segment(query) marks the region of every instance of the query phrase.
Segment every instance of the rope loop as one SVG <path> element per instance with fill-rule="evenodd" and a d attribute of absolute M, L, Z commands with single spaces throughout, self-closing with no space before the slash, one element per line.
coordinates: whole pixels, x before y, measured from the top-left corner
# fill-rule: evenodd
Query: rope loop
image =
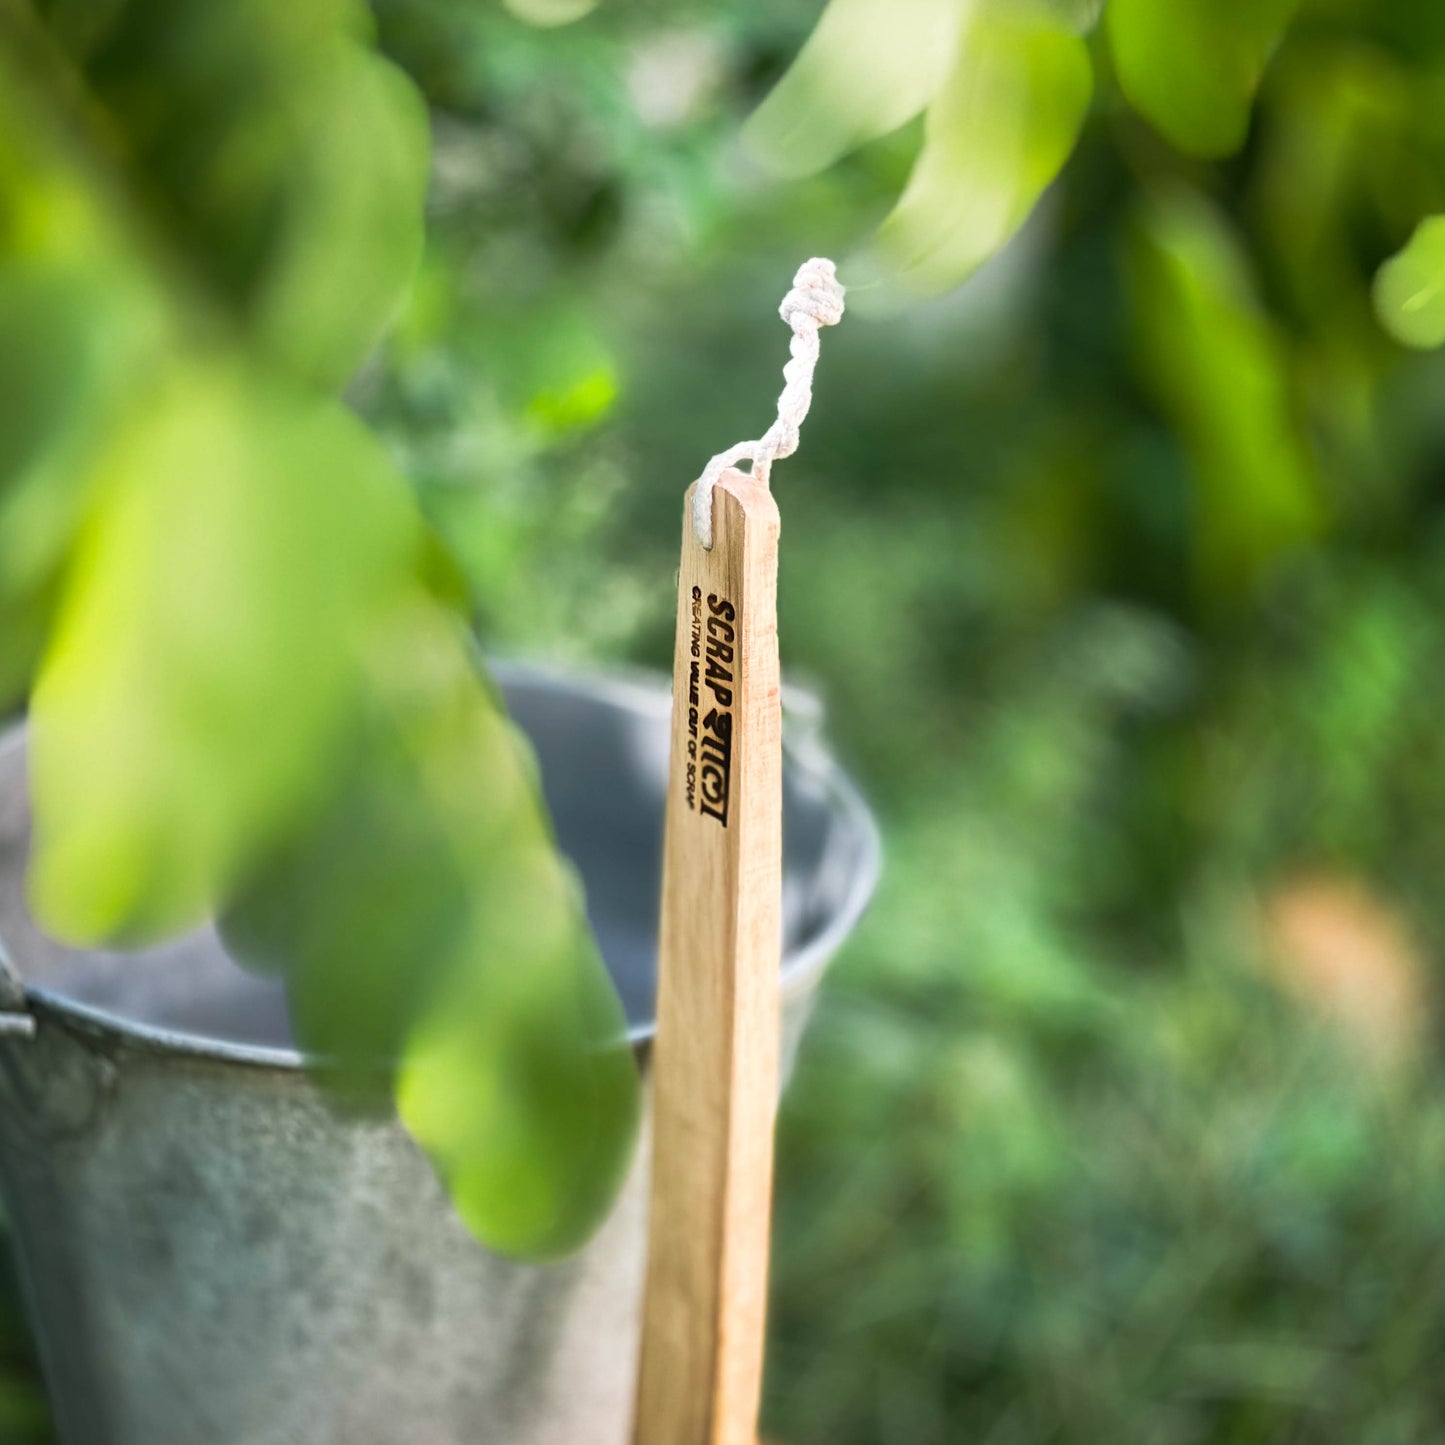
<path fill-rule="evenodd" d="M 810 409 L 814 374 L 820 351 L 819 328 L 839 323 L 845 311 L 844 288 L 837 279 L 835 263 L 825 258 L 812 258 L 799 268 L 779 308 L 780 317 L 793 330 L 789 361 L 783 368 L 785 384 L 778 403 L 776 420 L 760 440 L 742 442 L 712 457 L 696 483 L 693 523 L 698 542 L 709 551 L 713 544 L 713 492 L 723 472 L 743 460 L 750 460 L 753 479 L 768 485 L 773 461 L 792 455 L 799 445 L 800 426 Z"/>

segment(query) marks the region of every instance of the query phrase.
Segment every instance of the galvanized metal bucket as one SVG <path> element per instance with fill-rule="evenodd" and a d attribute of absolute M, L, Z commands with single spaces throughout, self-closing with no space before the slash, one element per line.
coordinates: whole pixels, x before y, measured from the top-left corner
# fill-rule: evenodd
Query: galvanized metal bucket
<path fill-rule="evenodd" d="M 73 1445 L 625 1445 L 630 1426 L 645 1245 L 645 1146 L 613 1214 L 582 1254 L 554 1265 L 523 1266 L 492 1256 L 466 1235 L 425 1160 L 396 1121 L 337 1116 L 316 1093 L 292 1044 L 279 988 L 234 966 L 211 930 L 141 955 L 67 951 L 39 935 L 24 913 L 22 877 L 28 834 L 22 729 L 0 739 L 0 936 L 20 977 L 0 978 L 0 1183 L 61 1435 Z M 642 1052 L 650 1031 L 669 699 L 665 688 L 522 669 L 497 669 L 515 716 L 534 741 L 561 842 L 583 872 L 594 922 Z M 795 736 L 785 777 L 784 1032 L 790 1059 L 823 967 L 865 906 L 877 874 L 877 839 L 865 806 L 813 737 Z"/>

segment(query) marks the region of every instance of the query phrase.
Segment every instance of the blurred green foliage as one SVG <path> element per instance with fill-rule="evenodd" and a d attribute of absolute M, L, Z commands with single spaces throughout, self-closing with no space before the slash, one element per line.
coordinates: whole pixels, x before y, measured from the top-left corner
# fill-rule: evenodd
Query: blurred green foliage
<path fill-rule="evenodd" d="M 1106 9 L 1110 50 L 1120 89 L 1163 136 L 1185 153 L 1202 157 L 1228 156 L 1241 149 L 1249 130 L 1252 102 L 1264 68 L 1299 0 L 1177 0 L 1166 6 L 1146 0 L 1113 0 Z"/>
<path fill-rule="evenodd" d="M 1398 340 L 1408 345 L 1429 348 L 1445 344 L 1445 217 L 1433 216 L 1422 221 L 1404 249 L 1381 268 L 1376 283 L 1376 302 L 1381 321 Z"/>
<path fill-rule="evenodd" d="M 365 1072 L 374 1102 L 378 1008 L 406 989 L 408 1012 L 389 1016 L 382 1078 L 477 1234 L 505 1252 L 547 1256 L 575 1246 L 604 1213 L 631 1151 L 639 1092 L 620 1005 L 603 969 L 570 868 L 555 851 L 526 745 L 507 724 L 471 650 L 459 578 L 384 445 L 338 398 L 402 302 L 420 255 L 430 155 L 427 109 L 414 84 L 375 47 L 372 16 L 357 0 L 230 0 L 219 6 L 128 0 L 100 7 L 7 0 L 0 16 L 0 346 L 16 381 L 0 405 L 0 594 L 6 705 L 28 695 L 35 844 L 28 895 L 42 926 L 69 943 L 141 943 L 177 933 L 227 908 L 265 916 L 258 966 L 280 969 L 295 1000 L 304 1038 L 335 1058 L 319 1076 L 344 1093 Z M 384 787 L 371 845 L 392 858 L 424 836 L 434 888 L 389 890 L 389 931 L 371 932 L 345 913 L 376 858 L 314 857 Z M 344 995 L 353 975 L 378 981 L 315 1029 L 317 977 Z M 414 939 L 432 945 L 425 979 L 411 969 Z M 282 861 L 318 888 L 288 888 Z M 336 932 L 344 934 L 346 977 L 338 978 Z M 456 1099 L 476 1101 L 458 1128 Z M 586 406 L 564 393 L 553 412 Z"/>
<path fill-rule="evenodd" d="M 1376 274 L 1439 203 L 1444 150 L 1427 100 L 1445 63 L 1445 26 L 1421 6 L 1318 0 L 1301 6 L 1269 55 L 1222 37 L 1199 53 L 1244 55 L 1225 98 L 1236 154 L 1206 162 L 1123 88 L 1109 14 L 1086 38 L 1096 94 L 1061 182 L 1008 250 L 948 299 L 880 315 L 887 287 L 854 289 L 847 322 L 829 335 L 804 446 L 775 476 L 784 516 L 781 625 L 786 667 L 825 686 L 834 727 L 883 811 L 889 861 L 878 905 L 825 991 L 784 1116 L 768 1433 L 799 1445 L 951 1445 L 955 1441 L 1425 1442 L 1445 1432 L 1436 1368 L 1445 1326 L 1445 1138 L 1438 1042 L 1444 640 L 1442 359 L 1400 346 L 1376 312 Z M 678 499 L 706 455 L 769 414 L 784 340 L 770 306 L 799 256 L 863 252 L 906 188 L 933 117 L 888 134 L 928 101 L 855 81 L 837 27 L 864 23 L 876 74 L 934 84 L 914 32 L 938 10 L 833 5 L 813 38 L 815 6 L 638 7 L 612 0 L 575 30 L 530 34 L 498 16 L 396 1 L 382 9 L 382 34 L 442 108 L 432 253 L 453 308 L 426 348 L 408 327 L 365 397 L 466 566 L 485 636 L 503 646 L 665 665 Z M 1314 877 L 1362 888 L 1410 940 L 1394 954 L 1317 903 L 1322 929 L 1367 998 L 1404 994 L 1380 1045 L 1301 960 L 1278 964 L 1275 909 Z M 610 354 L 619 397 L 589 428 L 546 434 L 514 399 L 521 307 L 566 309 L 579 358 Z M 787 150 L 794 163 L 755 169 L 733 138 Z"/>
<path fill-rule="evenodd" d="M 450 619 L 432 614 L 406 619 L 389 640 L 384 706 L 368 708 L 344 775 L 356 780 L 271 858 L 222 920 L 223 932 L 242 957 L 285 973 L 295 1034 L 345 1101 L 362 1106 L 392 1082 L 390 1060 L 401 1061 L 394 1085 L 400 1118 L 437 1163 L 462 1219 L 494 1250 L 536 1259 L 577 1249 L 606 1212 L 625 1174 L 637 1108 L 637 1074 L 615 994 L 594 950 L 579 948 L 580 888 L 558 859 L 538 802 L 530 755 L 491 695 L 479 691 Z"/>
<path fill-rule="evenodd" d="M 708 455 L 770 414 L 784 339 L 770 308 L 802 256 L 841 255 L 852 315 L 829 339 L 804 447 L 776 476 L 785 521 L 781 606 L 785 665 L 824 684 L 837 734 L 878 800 L 890 865 L 875 912 L 826 993 L 784 1118 L 769 1427 L 794 1445 L 1140 1441 L 1413 1445 L 1444 1436 L 1445 1131 L 1438 1043 L 1445 689 L 1445 361 L 1434 351 L 1441 257 L 1431 218 L 1445 213 L 1445 10 L 1404 0 L 1302 0 L 1298 5 L 895 2 L 805 0 L 607 0 L 579 26 L 535 30 L 492 3 L 377 0 L 379 45 L 424 93 L 434 132 L 427 247 L 397 327 L 347 395 L 383 438 L 462 570 L 467 601 L 489 646 L 666 665 L 679 498 Z M 172 346 L 147 287 L 111 283 L 109 227 L 88 186 L 49 181 L 52 209 L 60 293 L 96 276 L 113 340 L 52 312 L 33 354 L 68 385 L 5 390 L 3 457 L 73 475 L 47 406 L 92 424 L 143 352 Z M 290 842 L 320 889 L 374 889 L 376 860 L 347 854 L 348 809 L 394 816 L 409 736 L 458 740 L 491 718 L 415 682 L 404 645 L 375 664 L 416 707 L 369 713 L 343 750 L 376 790 L 340 790 Z M 376 942 L 363 979 L 387 1000 L 393 916 L 327 914 L 333 928 L 272 940 L 273 880 L 231 920 L 292 969 L 298 1016 L 316 1023 L 354 926 Z M 414 1128 L 460 1150 L 449 1021 L 490 1014 L 461 973 L 403 1094 Z M 384 871 L 421 919 L 473 921 L 444 864 Z M 14 617 L 47 617 L 57 553 L 29 543 Z M 560 1038 L 547 992 L 484 1057 Z M 483 871 L 499 847 L 463 788 L 458 857 Z M 68 535 L 64 491 L 34 484 L 46 526 L 0 529 L 0 539 Z M 1023 226 L 1015 241 L 951 296 L 898 312 L 900 296 L 960 281 Z M 527 1126 L 566 1152 L 576 1137 L 560 1111 Z M 46 304 L 28 289 L 0 292 L 0 320 Z M 1278 919 L 1314 917 L 1327 964 Z M 573 977 L 536 937 L 546 990 Z M 1365 924 L 1330 899 L 1368 897 Z M 505 1122 L 492 1160 L 514 1167 Z M 529 821 L 522 856 L 543 856 Z"/>
<path fill-rule="evenodd" d="M 1310 538 L 1322 526 L 1324 505 L 1311 456 L 1292 413 L 1288 360 L 1277 326 L 1259 305 L 1246 257 L 1227 225 L 1203 197 L 1189 192 L 1155 198 L 1141 206 L 1133 228 L 1130 270 L 1138 351 L 1153 388 L 1194 458 L 1197 472 L 1195 548 L 1202 580 L 1213 594 L 1227 595 L 1247 591 L 1258 572 L 1283 550 Z"/>
<path fill-rule="evenodd" d="M 319 785 L 317 757 L 342 728 L 356 680 L 349 675 L 358 631 L 404 587 L 417 539 L 407 500 L 381 450 L 342 409 L 303 399 L 242 368 L 192 363 L 176 376 L 159 376 L 108 446 L 70 565 L 70 576 L 30 704 L 37 737 L 30 782 L 37 821 L 31 904 L 52 930 L 82 942 L 157 938 L 178 932 L 206 917 L 250 861 L 248 852 L 312 802 Z M 263 718 L 271 741 L 258 748 L 255 728 Z"/>
<path fill-rule="evenodd" d="M 927 117 L 923 148 L 900 201 L 880 230 L 877 243 L 906 281 L 929 291 L 947 288 L 994 255 L 1018 230 L 1073 149 L 1091 99 L 1092 76 L 1084 42 L 1046 11 L 986 4 L 968 18 L 958 43 L 957 59 Z"/>

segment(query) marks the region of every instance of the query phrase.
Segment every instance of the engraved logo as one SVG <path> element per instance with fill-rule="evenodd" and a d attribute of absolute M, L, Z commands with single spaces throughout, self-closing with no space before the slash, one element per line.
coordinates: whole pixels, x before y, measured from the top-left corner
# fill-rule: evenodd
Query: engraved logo
<path fill-rule="evenodd" d="M 733 711 L 736 680 L 736 610 L 730 600 L 708 593 L 704 620 L 701 588 L 692 588 L 686 794 L 688 806 L 726 827 L 728 823 L 733 739 Z"/>

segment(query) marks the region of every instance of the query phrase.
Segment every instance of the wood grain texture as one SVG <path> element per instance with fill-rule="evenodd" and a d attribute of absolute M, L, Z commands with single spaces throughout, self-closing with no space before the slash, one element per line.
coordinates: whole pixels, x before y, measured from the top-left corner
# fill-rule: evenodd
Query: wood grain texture
<path fill-rule="evenodd" d="M 778 1091 L 781 907 L 781 731 L 776 610 L 778 511 L 767 487 L 729 471 L 714 492 L 714 548 L 703 550 L 691 528 L 691 491 L 684 509 L 659 960 L 658 1032 L 653 1059 L 654 1148 L 649 1257 L 635 1445 L 755 1445 L 764 1348 L 774 1129 Z"/>

